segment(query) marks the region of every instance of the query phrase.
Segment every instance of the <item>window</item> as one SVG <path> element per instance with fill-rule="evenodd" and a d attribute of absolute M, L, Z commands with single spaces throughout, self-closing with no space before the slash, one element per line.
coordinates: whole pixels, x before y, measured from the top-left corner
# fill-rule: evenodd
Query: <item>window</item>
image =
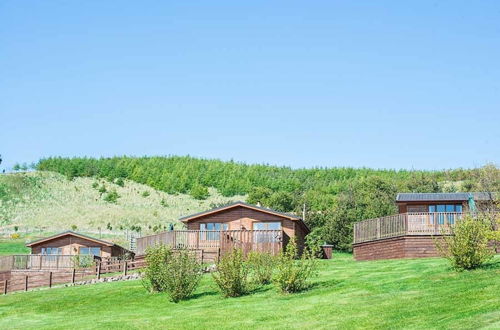
<path fill-rule="evenodd" d="M 254 232 L 254 241 L 257 243 L 262 243 L 279 242 L 281 238 L 281 234 L 277 234 L 272 232 L 268 232 L 262 231 L 264 232 Z M 281 222 L 253 222 L 253 230 L 281 230 Z"/>
<path fill-rule="evenodd" d="M 80 254 L 83 255 L 89 255 L 100 256 L 101 254 L 101 248 L 99 247 L 80 247 Z"/>
<path fill-rule="evenodd" d="M 439 214 L 435 216 L 431 214 L 431 223 L 434 223 L 434 217 L 436 217 L 439 224 L 444 224 L 444 220 L 446 215 L 447 223 L 450 224 L 455 224 L 455 218 L 459 218 L 461 216 L 452 213 L 462 213 L 462 204 L 439 204 L 437 205 L 429 205 L 429 212 L 432 213 L 438 212 L 443 213 L 445 212 L 449 214 Z"/>
<path fill-rule="evenodd" d="M 62 248 L 46 247 L 41 249 L 41 254 L 44 255 L 61 255 L 62 253 Z"/>
<path fill-rule="evenodd" d="M 256 230 L 281 230 L 281 223 L 279 222 L 256 222 L 254 223 L 253 224 L 253 229 Z"/>
<path fill-rule="evenodd" d="M 218 231 L 224 230 L 228 230 L 228 224 L 226 223 L 201 223 L 200 226 L 200 231 L 209 231 L 207 232 L 200 232 L 200 239 L 203 240 L 218 240 L 220 235 Z"/>

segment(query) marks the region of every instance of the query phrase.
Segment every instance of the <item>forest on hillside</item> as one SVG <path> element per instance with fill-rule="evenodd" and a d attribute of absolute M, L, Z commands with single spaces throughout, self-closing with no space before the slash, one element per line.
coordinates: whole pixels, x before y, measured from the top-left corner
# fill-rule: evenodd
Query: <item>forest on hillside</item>
<path fill-rule="evenodd" d="M 395 196 L 398 192 L 448 192 L 481 190 L 481 179 L 483 171 L 488 171 L 498 175 L 499 170 L 494 164 L 476 169 L 457 169 L 442 171 L 425 171 L 358 168 L 324 168 L 296 169 L 267 165 L 251 165 L 237 162 L 195 158 L 187 156 L 149 157 L 123 157 L 107 158 L 69 158 L 53 157 L 40 160 L 36 166 L 38 170 L 59 172 L 71 179 L 77 177 L 95 177 L 115 180 L 120 178 L 132 180 L 171 194 L 180 193 L 188 193 L 198 199 L 207 198 L 209 186 L 215 188 L 224 196 L 247 195 L 247 201 L 286 212 L 293 212 L 301 215 L 305 212 L 305 221 L 313 231 L 314 235 L 334 245 L 336 249 L 347 250 L 351 249 L 353 223 L 360 220 L 396 213 L 394 202 Z"/>

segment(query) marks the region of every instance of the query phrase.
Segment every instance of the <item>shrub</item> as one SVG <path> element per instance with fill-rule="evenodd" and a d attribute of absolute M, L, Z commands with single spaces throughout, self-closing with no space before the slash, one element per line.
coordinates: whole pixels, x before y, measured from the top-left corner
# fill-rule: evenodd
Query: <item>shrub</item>
<path fill-rule="evenodd" d="M 146 286 L 149 290 L 156 292 L 167 292 L 171 301 L 176 302 L 188 298 L 198 285 L 202 275 L 201 266 L 193 255 L 187 250 L 179 250 L 174 252 L 162 245 L 148 250 L 146 255 L 147 267 L 145 272 Z"/>
<path fill-rule="evenodd" d="M 97 189 L 99 185 L 99 183 L 97 182 L 93 182 L 92 184 L 92 188 Z"/>
<path fill-rule="evenodd" d="M 166 284 L 166 279 L 167 275 L 165 266 L 169 258 L 171 258 L 172 252 L 170 249 L 163 245 L 152 247 L 147 249 L 145 258 L 147 266 L 144 273 L 144 284 L 147 289 L 152 292 L 160 292 L 164 291 Z"/>
<path fill-rule="evenodd" d="M 18 239 L 20 238 L 20 234 L 18 233 L 14 233 L 10 235 L 11 239 Z"/>
<path fill-rule="evenodd" d="M 116 178 L 115 184 L 116 184 L 121 187 L 124 187 L 125 184 L 123 179 L 122 178 L 118 178 L 117 180 Z"/>
<path fill-rule="evenodd" d="M 194 291 L 198 285 L 202 275 L 201 264 L 197 261 L 195 256 L 187 250 L 183 249 L 175 252 L 167 262 L 166 267 L 165 289 L 169 296 L 171 301 L 176 302 L 188 298 Z"/>
<path fill-rule="evenodd" d="M 215 282 L 224 297 L 235 297 L 243 295 L 248 292 L 249 285 L 248 280 L 248 273 L 249 271 L 248 266 L 245 262 L 241 249 L 234 249 L 222 257 L 217 266 L 217 272 L 213 273 L 212 275 Z"/>
<path fill-rule="evenodd" d="M 146 197 L 150 196 L 150 195 L 149 191 L 144 191 L 141 195 L 143 196 L 141 197 Z"/>
<path fill-rule="evenodd" d="M 190 191 L 190 195 L 194 198 L 199 200 L 203 200 L 209 197 L 209 193 L 208 188 L 203 186 L 199 184 L 197 184 L 193 186 Z"/>
<path fill-rule="evenodd" d="M 316 268 L 316 262 L 314 253 L 308 249 L 305 250 L 301 258 L 297 259 L 298 251 L 295 237 L 290 239 L 285 251 L 282 252 L 278 258 L 276 270 L 276 274 L 273 279 L 274 282 L 281 293 L 292 293 L 301 291 L 309 287 L 308 279 L 315 274 Z"/>
<path fill-rule="evenodd" d="M 271 283 L 274 268 L 275 264 L 275 257 L 268 253 L 263 252 L 259 252 L 253 251 L 248 254 L 247 259 L 250 268 L 253 281 L 259 284 L 267 284 Z"/>
<path fill-rule="evenodd" d="M 77 229 L 77 225 L 74 224 L 72 225 L 71 226 L 72 231 L 76 231 Z"/>
<path fill-rule="evenodd" d="M 450 262 L 453 268 L 459 271 L 473 269 L 477 268 L 492 258 L 493 254 L 492 249 L 488 245 L 492 230 L 490 222 L 480 217 L 476 218 L 469 217 L 465 217 L 453 227 L 451 236 L 443 236 L 443 238 L 435 240 L 436 247 L 442 256 L 446 257 Z"/>
<path fill-rule="evenodd" d="M 98 191 L 100 194 L 101 195 L 107 192 L 107 190 L 104 184 L 98 189 Z"/>
<path fill-rule="evenodd" d="M 120 198 L 120 196 L 117 192 L 116 190 L 113 190 L 106 194 L 105 198 L 104 196 L 104 201 L 111 203 L 117 203 L 118 198 Z"/>

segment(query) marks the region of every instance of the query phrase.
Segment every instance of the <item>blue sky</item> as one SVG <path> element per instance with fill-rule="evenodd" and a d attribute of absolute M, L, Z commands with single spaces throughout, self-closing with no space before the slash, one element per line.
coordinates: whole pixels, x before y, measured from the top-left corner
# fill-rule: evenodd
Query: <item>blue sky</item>
<path fill-rule="evenodd" d="M 4 1 L 0 1 L 0 152 L 5 160 L 1 168 L 10 167 L 16 162 L 31 162 L 47 156 L 186 155 L 300 167 L 327 166 L 434 169 L 479 166 L 487 162 L 500 163 L 500 2 L 494 1 L 247 1 Z"/>

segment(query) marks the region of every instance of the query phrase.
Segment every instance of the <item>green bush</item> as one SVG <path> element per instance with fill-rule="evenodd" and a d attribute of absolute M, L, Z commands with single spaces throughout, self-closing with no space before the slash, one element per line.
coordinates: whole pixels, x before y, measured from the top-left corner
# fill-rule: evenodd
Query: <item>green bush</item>
<path fill-rule="evenodd" d="M 194 291 L 198 285 L 202 275 L 201 264 L 197 261 L 195 256 L 187 250 L 178 250 L 174 252 L 168 248 L 162 245 L 154 248 L 148 249 L 146 256 L 147 266 L 145 273 L 146 286 L 150 291 L 157 292 L 167 292 L 171 301 L 176 302 L 188 298 Z"/>
<path fill-rule="evenodd" d="M 263 284 L 263 285 L 271 283 L 272 279 L 273 272 L 275 265 L 275 257 L 268 253 L 262 252 L 253 251 L 248 254 L 247 259 L 250 269 L 253 281 L 258 284 Z"/>
<path fill-rule="evenodd" d="M 121 187 L 124 187 L 125 184 L 123 179 L 121 178 L 117 178 L 115 182 L 115 184 L 116 184 Z"/>
<path fill-rule="evenodd" d="M 120 196 L 117 192 L 116 190 L 113 190 L 106 194 L 105 198 L 104 196 L 104 201 L 111 203 L 117 203 L 118 198 L 120 198 Z"/>
<path fill-rule="evenodd" d="M 292 293 L 301 291 L 309 287 L 309 278 L 315 274 L 316 268 L 316 260 L 313 252 L 309 249 L 305 249 L 300 259 L 298 256 L 298 250 L 295 237 L 292 237 L 287 245 L 286 250 L 282 252 L 278 258 L 276 269 L 276 274 L 273 279 L 273 281 L 280 292 L 285 293 Z"/>
<path fill-rule="evenodd" d="M 141 197 L 146 197 L 150 196 L 150 192 L 148 191 L 144 191 L 141 195 L 143 196 Z"/>
<path fill-rule="evenodd" d="M 215 282 L 224 297 L 235 297 L 243 295 L 249 291 L 249 282 L 248 278 L 249 268 L 244 259 L 241 249 L 235 249 L 224 255 L 220 260 L 217 266 L 217 272 L 213 273 L 212 275 Z"/>
<path fill-rule="evenodd" d="M 149 291 L 154 292 L 163 292 L 166 286 L 167 276 L 166 265 L 168 261 L 172 256 L 172 251 L 164 245 L 158 245 L 160 246 L 151 247 L 146 250 L 146 256 L 145 258 L 147 266 L 144 272 L 144 277 L 143 284 Z"/>
<path fill-rule="evenodd" d="M 493 257 L 493 250 L 488 246 L 492 232 L 491 227 L 491 222 L 480 217 L 476 218 L 466 217 L 458 221 L 452 229 L 452 235 L 448 236 L 444 236 L 435 240 L 436 247 L 442 256 L 446 257 L 450 262 L 453 268 L 459 271 L 466 270 L 476 269 Z"/>

